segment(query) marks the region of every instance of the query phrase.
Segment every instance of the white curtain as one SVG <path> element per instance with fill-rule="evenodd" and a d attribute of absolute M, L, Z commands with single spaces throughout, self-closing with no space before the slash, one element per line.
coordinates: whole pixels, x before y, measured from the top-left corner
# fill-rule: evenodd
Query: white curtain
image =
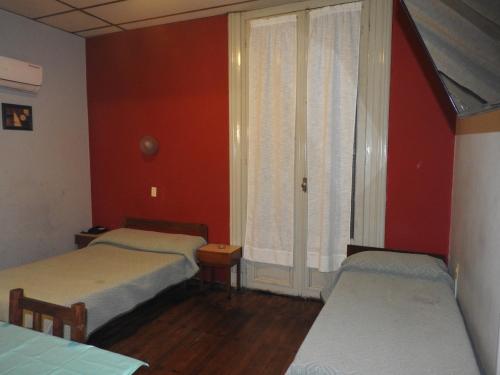
<path fill-rule="evenodd" d="M 249 260 L 288 266 L 293 266 L 294 222 L 294 156 L 296 99 L 297 21 L 295 14 L 250 21 L 249 54 L 249 100 L 247 192 L 247 212 L 244 257 Z"/>
<path fill-rule="evenodd" d="M 331 271 L 337 268 L 345 257 L 347 245 L 350 239 L 350 227 L 353 150 L 358 78 L 361 3 L 351 3 L 310 11 L 310 18 L 307 81 L 307 157 L 308 179 L 308 211 L 307 266 L 323 272 Z"/>

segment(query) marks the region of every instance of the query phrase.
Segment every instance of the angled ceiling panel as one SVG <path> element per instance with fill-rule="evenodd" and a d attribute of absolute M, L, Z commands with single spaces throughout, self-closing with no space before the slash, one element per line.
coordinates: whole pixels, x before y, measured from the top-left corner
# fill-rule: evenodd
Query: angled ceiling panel
<path fill-rule="evenodd" d="M 487 2 L 483 0 L 402 0 L 405 5 L 428 52 L 455 109 L 458 114 L 464 116 L 494 109 L 500 107 L 500 13 L 499 0 Z"/>

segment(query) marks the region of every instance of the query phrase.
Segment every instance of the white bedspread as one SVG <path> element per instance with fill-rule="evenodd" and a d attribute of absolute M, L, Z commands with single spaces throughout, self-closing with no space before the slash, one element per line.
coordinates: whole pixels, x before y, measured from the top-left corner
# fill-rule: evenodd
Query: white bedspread
<path fill-rule="evenodd" d="M 319 375 L 323 374 L 340 375 L 470 375 L 479 374 L 477 366 L 458 306 L 448 283 L 438 280 L 428 280 L 381 273 L 343 270 L 329 298 L 309 332 L 287 374 L 292 375 Z"/>

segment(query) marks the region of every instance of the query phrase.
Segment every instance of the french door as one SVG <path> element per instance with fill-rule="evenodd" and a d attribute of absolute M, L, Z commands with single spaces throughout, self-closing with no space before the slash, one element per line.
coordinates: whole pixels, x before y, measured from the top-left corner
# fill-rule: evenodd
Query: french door
<path fill-rule="evenodd" d="M 240 122 L 232 126 L 231 173 L 231 242 L 245 244 L 259 256 L 244 262 L 244 282 L 247 287 L 294 295 L 316 296 L 331 278 L 331 273 L 309 268 L 306 249 L 308 244 L 307 149 L 307 122 L 308 56 L 310 37 L 311 11 L 346 3 L 346 1 L 324 1 L 318 0 L 248 12 L 230 17 L 231 41 L 240 47 L 232 50 L 231 63 L 233 70 L 233 85 L 239 86 L 239 98 L 231 103 L 232 119 L 237 111 Z M 271 142 L 267 149 L 272 148 L 273 137 L 279 138 L 275 159 L 283 163 L 281 172 L 291 184 L 281 182 L 279 192 L 282 196 L 276 195 L 268 201 L 280 207 L 264 207 L 272 216 L 274 210 L 283 214 L 280 222 L 283 232 L 275 235 L 283 251 L 268 255 L 261 246 L 251 249 L 247 231 L 254 231 L 255 227 L 267 225 L 265 212 L 254 218 L 247 208 L 258 190 L 251 183 L 255 176 L 256 154 L 266 148 L 262 141 Z M 273 130 L 261 137 L 256 147 L 254 140 L 255 136 L 255 114 L 265 113 L 259 122 L 265 121 L 266 112 L 276 110 L 265 100 L 255 102 L 254 97 L 262 87 L 254 81 L 263 73 L 271 80 L 278 80 L 278 91 L 271 96 L 278 104 L 290 100 L 289 107 L 293 113 L 279 113 L 273 120 L 283 123 L 278 124 L 283 134 L 277 136 Z M 360 73 L 366 70 L 364 63 L 367 59 L 369 8 L 366 1 L 360 1 L 361 14 L 360 47 Z M 273 48 L 273 46 L 259 47 L 274 38 L 287 45 L 278 52 L 268 54 L 260 59 L 255 57 L 258 48 Z M 273 57 L 282 64 L 280 69 L 267 75 L 258 69 Z M 276 184 L 272 171 L 267 171 L 270 184 Z M 279 259 L 275 261 L 265 261 L 272 256 Z M 265 156 L 265 163 L 274 157 Z M 275 200 L 284 200 L 281 207 Z M 268 35 L 256 35 L 270 31 Z M 269 224 L 269 232 L 275 229 Z M 270 242 L 274 240 L 270 232 Z M 277 29 L 272 31 L 276 23 Z M 256 211 L 252 205 L 252 212 Z"/>

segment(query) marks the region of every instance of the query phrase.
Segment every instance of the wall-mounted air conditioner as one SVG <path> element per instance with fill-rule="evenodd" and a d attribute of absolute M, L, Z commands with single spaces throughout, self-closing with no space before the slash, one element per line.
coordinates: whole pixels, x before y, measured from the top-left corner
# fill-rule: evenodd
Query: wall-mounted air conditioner
<path fill-rule="evenodd" d="M 42 67 L 34 64 L 6 57 L 0 56 L 0 86 L 7 87 L 23 91 L 32 92 L 38 92 L 42 83 L 43 71 Z"/>

